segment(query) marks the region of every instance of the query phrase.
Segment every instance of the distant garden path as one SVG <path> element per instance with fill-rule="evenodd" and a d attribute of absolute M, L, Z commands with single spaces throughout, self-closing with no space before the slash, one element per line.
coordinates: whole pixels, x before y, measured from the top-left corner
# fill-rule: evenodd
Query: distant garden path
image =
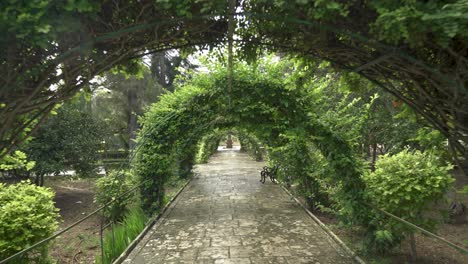
<path fill-rule="evenodd" d="M 259 172 L 263 164 L 252 160 L 248 155 L 235 150 L 217 152 L 207 164 L 197 166 L 197 175 L 175 201 L 171 207 L 123 263 L 240 263 L 354 263 L 352 258 L 319 227 L 280 187 L 268 181 L 264 185 L 259 182 Z"/>

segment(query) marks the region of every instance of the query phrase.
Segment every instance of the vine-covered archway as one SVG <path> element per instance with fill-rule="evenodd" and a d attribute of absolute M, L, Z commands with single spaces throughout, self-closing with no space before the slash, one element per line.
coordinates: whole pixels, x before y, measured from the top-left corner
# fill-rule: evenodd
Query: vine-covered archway
<path fill-rule="evenodd" d="M 290 133 L 300 134 L 315 145 L 337 173 L 329 175 L 340 187 L 336 195 L 344 214 L 351 220 L 367 226 L 369 222 L 369 209 L 365 207 L 363 194 L 364 184 L 361 178 L 361 168 L 348 143 L 316 119 L 310 104 L 302 91 L 284 82 L 280 70 L 275 74 L 266 75 L 261 73 L 261 69 L 253 67 L 245 68 L 240 67 L 235 72 L 232 91 L 227 91 L 225 85 L 227 78 L 226 70 L 222 69 L 206 74 L 199 75 L 183 87 L 170 94 L 163 96 L 160 102 L 152 106 L 142 120 L 143 126 L 138 139 L 139 149 L 134 166 L 137 173 L 147 184 L 141 189 L 144 209 L 151 212 L 158 209 L 162 206 L 164 194 L 163 184 L 175 170 L 186 171 L 187 162 L 193 161 L 197 152 L 196 145 L 205 135 L 216 129 L 229 129 L 236 128 L 250 132 L 265 144 L 272 147 L 277 147 L 285 144 L 284 135 Z"/>

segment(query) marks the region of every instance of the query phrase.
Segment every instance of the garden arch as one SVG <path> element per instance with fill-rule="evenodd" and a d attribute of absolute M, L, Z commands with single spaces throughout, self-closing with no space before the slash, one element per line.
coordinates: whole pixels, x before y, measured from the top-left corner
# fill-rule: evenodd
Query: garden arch
<path fill-rule="evenodd" d="M 152 106 L 143 119 L 143 126 L 138 138 L 139 149 L 133 166 L 136 172 L 146 183 L 141 190 L 144 209 L 151 212 L 160 208 L 163 202 L 163 185 L 172 171 L 174 165 L 181 166 L 177 161 L 194 159 L 197 143 L 204 135 L 217 128 L 223 129 L 240 128 L 251 132 L 263 142 L 270 146 L 281 146 L 281 135 L 290 131 L 300 130 L 313 142 L 330 163 L 334 170 L 339 171 L 339 176 L 330 176 L 342 186 L 337 194 L 341 201 L 346 201 L 342 205 L 348 216 L 364 226 L 369 224 L 369 216 L 363 195 L 364 184 L 360 178 L 362 171 L 350 147 L 343 139 L 328 128 L 315 120 L 307 102 L 299 89 L 289 89 L 279 78 L 269 79 L 258 72 L 245 70 L 236 72 L 231 93 L 227 93 L 224 87 L 227 79 L 226 70 L 213 72 L 170 94 L 164 95 L 160 101 Z"/>

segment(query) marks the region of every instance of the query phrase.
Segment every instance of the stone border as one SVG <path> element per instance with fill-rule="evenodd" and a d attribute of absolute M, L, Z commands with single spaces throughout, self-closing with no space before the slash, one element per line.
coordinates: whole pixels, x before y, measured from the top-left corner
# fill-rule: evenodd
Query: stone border
<path fill-rule="evenodd" d="M 176 199 L 180 194 L 189 184 L 192 181 L 193 177 L 192 177 L 184 184 L 164 207 L 161 211 L 161 212 L 151 219 L 144 229 L 142 231 L 129 245 L 122 253 L 119 257 L 112 262 L 114 264 L 121 264 L 132 252 L 136 247 L 143 239 L 145 236 L 152 228 L 162 217 L 166 212 L 173 204 Z"/>
<path fill-rule="evenodd" d="M 349 254 L 353 257 L 355 261 L 360 264 L 367 264 L 352 250 L 335 234 L 309 210 L 305 207 L 305 205 L 298 200 L 294 195 L 281 184 L 278 184 L 290 197 L 294 199 L 296 203 L 300 205 L 313 220 L 337 243 Z"/>

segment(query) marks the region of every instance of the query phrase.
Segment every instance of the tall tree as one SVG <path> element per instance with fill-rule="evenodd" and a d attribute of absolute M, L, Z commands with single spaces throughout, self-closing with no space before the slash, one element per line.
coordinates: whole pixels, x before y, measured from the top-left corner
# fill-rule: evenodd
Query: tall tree
<path fill-rule="evenodd" d="M 99 151 L 101 148 L 101 143 L 104 138 L 104 126 L 83 106 L 88 103 L 81 97 L 66 105 L 57 110 L 57 114 L 53 116 L 38 130 L 33 139 L 24 148 L 30 159 L 36 162 L 35 166 L 31 171 L 36 177 L 36 184 L 42 186 L 44 181 L 44 175 L 49 174 L 56 174 L 68 170 L 74 170 L 82 176 L 92 174 L 97 167 L 97 161 L 99 158 Z"/>
<path fill-rule="evenodd" d="M 160 85 L 169 91 L 174 92 L 174 81 L 177 75 L 180 74 L 179 67 L 182 67 L 186 69 L 193 69 L 197 66 L 190 62 L 190 60 L 182 57 L 179 51 L 171 50 L 172 51 L 167 51 L 155 53 L 151 55 L 151 72 L 153 76 L 158 82 Z"/>
<path fill-rule="evenodd" d="M 95 91 L 95 95 L 93 99 L 93 113 L 109 125 L 111 138 L 119 138 L 118 142 L 111 141 L 111 148 L 117 148 L 133 149 L 135 145 L 134 141 L 136 132 L 138 128 L 138 116 L 142 114 L 147 106 L 157 100 L 159 95 L 163 92 L 163 88 L 153 79 L 149 71 L 143 71 L 140 76 L 127 76 L 121 73 L 115 74 L 106 74 L 104 83 Z"/>

